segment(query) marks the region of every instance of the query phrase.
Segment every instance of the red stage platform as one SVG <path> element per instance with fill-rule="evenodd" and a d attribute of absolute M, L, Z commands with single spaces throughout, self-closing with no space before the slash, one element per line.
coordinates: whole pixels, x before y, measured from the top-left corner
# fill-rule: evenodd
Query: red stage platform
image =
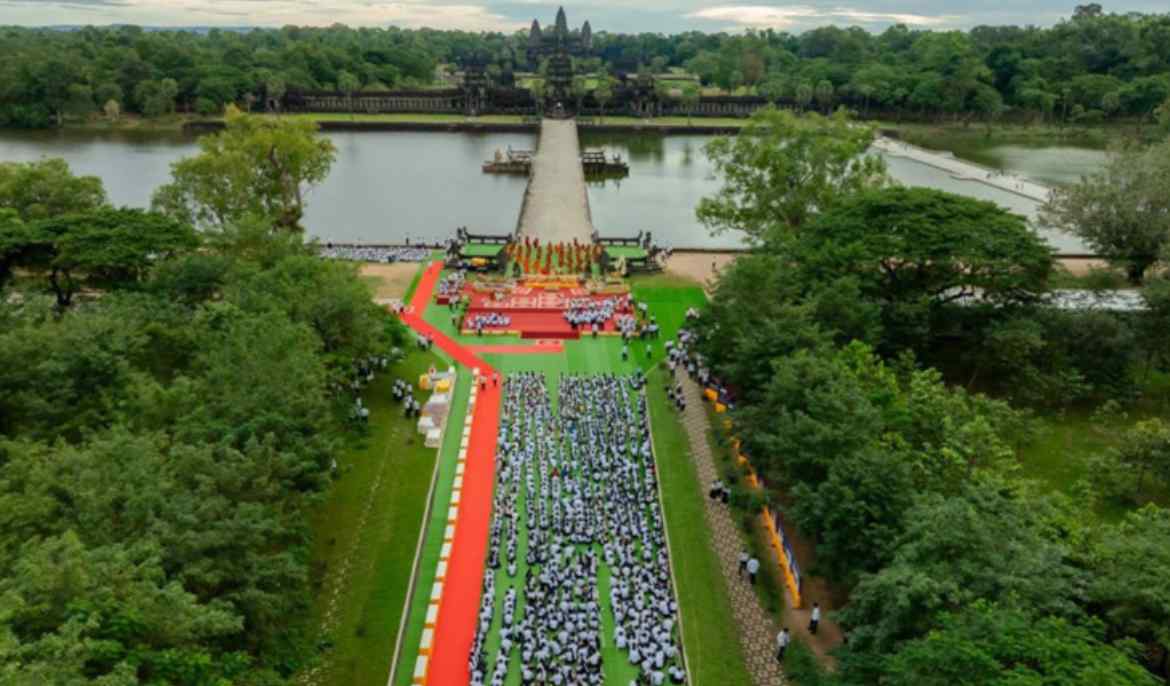
<path fill-rule="evenodd" d="M 565 313 L 574 309 L 589 309 L 603 306 L 607 300 L 614 304 L 613 314 L 603 324 L 600 331 L 611 335 L 617 331 L 616 318 L 624 314 L 632 314 L 629 293 L 591 293 L 582 287 L 566 287 L 558 289 L 538 288 L 521 285 L 506 290 L 488 291 L 469 285 L 463 290 L 469 304 L 464 321 L 464 334 L 475 334 L 477 330 L 473 323 L 478 315 L 502 314 L 511 320 L 505 325 L 488 325 L 483 327 L 484 334 L 511 333 L 527 339 L 575 339 L 591 334 L 591 326 L 585 323 L 576 330 L 565 317 Z"/>

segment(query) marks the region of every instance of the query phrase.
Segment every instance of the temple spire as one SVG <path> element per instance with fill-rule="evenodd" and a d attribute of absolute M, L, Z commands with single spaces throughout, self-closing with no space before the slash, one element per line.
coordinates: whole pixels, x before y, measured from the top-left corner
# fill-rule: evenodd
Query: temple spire
<path fill-rule="evenodd" d="M 566 14 L 562 5 L 557 11 L 555 29 L 557 34 L 563 37 L 567 37 L 568 33 L 568 28 Z"/>

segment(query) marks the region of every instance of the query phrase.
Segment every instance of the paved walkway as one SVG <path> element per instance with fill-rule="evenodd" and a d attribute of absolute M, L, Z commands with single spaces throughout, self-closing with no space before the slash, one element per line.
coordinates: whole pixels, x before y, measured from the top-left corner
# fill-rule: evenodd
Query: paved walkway
<path fill-rule="evenodd" d="M 873 147 L 888 154 L 905 157 L 931 166 L 946 172 L 959 179 L 972 181 L 1013 193 L 1041 203 L 1048 201 L 1053 188 L 1016 174 L 996 170 L 960 159 L 951 154 L 932 151 L 900 141 L 884 137 L 879 137 L 873 142 Z"/>
<path fill-rule="evenodd" d="M 590 244 L 593 230 L 590 216 L 585 178 L 581 164 L 576 121 L 544 119 L 541 125 L 539 146 L 534 160 L 532 174 L 526 190 L 519 226 L 519 235 L 536 238 L 549 243 L 569 243 L 576 239 L 579 243 Z"/>
<path fill-rule="evenodd" d="M 728 506 L 705 497 L 705 517 L 713 538 L 712 543 L 720 559 L 720 567 L 727 586 L 746 664 L 756 686 L 776 686 L 786 683 L 775 658 L 775 638 L 779 629 L 763 607 L 757 595 L 746 581 L 738 578 L 738 557 L 743 547 L 740 533 Z M 708 438 L 710 425 L 698 385 L 688 379 L 683 382 L 687 403 L 683 420 L 700 483 L 704 488 L 719 477 Z"/>
<path fill-rule="evenodd" d="M 739 529 L 726 505 L 706 498 L 706 519 L 714 537 L 713 544 L 720 558 L 721 568 L 727 583 L 749 670 L 759 686 L 784 683 L 774 658 L 776 635 L 782 625 L 788 627 L 793 639 L 798 639 L 816 655 L 823 666 L 834 669 L 836 664 L 829 652 L 843 642 L 843 636 L 839 627 L 824 615 L 815 636 L 808 629 L 812 602 L 818 598 L 809 598 L 810 585 L 806 583 L 804 608 L 795 608 L 787 591 L 780 625 L 763 608 L 750 586 L 738 577 L 738 557 L 743 547 Z M 683 419 L 701 484 L 705 487 L 719 477 L 707 435 L 711 425 L 700 385 L 682 375 L 687 404 Z M 773 557 L 760 563 L 777 565 Z"/>

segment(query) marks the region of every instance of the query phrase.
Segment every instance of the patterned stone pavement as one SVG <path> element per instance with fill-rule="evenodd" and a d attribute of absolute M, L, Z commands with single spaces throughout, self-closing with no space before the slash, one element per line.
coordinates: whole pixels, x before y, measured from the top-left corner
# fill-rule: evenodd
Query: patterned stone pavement
<path fill-rule="evenodd" d="M 728 589 L 747 666 L 756 686 L 779 686 L 787 683 L 775 658 L 775 638 L 779 629 L 762 605 L 757 595 L 744 579 L 738 578 L 738 558 L 743 546 L 739 530 L 726 505 L 708 498 L 704 492 L 705 518 L 713 536 L 712 543 L 719 556 L 721 570 Z M 682 419 L 690 443 L 691 453 L 701 485 L 706 489 L 718 476 L 708 436 L 710 425 L 699 385 L 685 378 L 683 384 L 687 407 Z"/>

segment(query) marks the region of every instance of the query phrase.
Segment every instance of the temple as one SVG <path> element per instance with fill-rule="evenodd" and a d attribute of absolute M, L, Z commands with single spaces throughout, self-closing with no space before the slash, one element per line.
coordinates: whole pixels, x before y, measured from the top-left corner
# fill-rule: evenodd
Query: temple
<path fill-rule="evenodd" d="M 637 64 L 610 65 L 619 68 L 603 75 L 613 86 L 599 97 L 597 73 L 588 75 L 595 88 L 587 91 L 585 75 L 576 72 L 581 61 L 602 56 L 594 50 L 592 27 L 586 20 L 579 29 L 570 29 L 568 19 L 562 6 L 551 26 L 544 27 L 534 18 L 525 43 L 503 55 L 471 54 L 460 59 L 457 83 L 446 89 L 405 89 L 349 94 L 338 91 L 289 91 L 277 105 L 286 112 L 426 113 L 461 114 L 470 117 L 489 115 L 543 116 L 552 118 L 605 116 L 660 117 L 746 117 L 772 101 L 762 96 L 702 96 L 687 103 L 676 90 L 657 88 L 656 77 Z M 517 64 L 523 62 L 532 87 L 521 86 L 516 79 Z M 779 106 L 796 105 L 778 100 Z"/>

